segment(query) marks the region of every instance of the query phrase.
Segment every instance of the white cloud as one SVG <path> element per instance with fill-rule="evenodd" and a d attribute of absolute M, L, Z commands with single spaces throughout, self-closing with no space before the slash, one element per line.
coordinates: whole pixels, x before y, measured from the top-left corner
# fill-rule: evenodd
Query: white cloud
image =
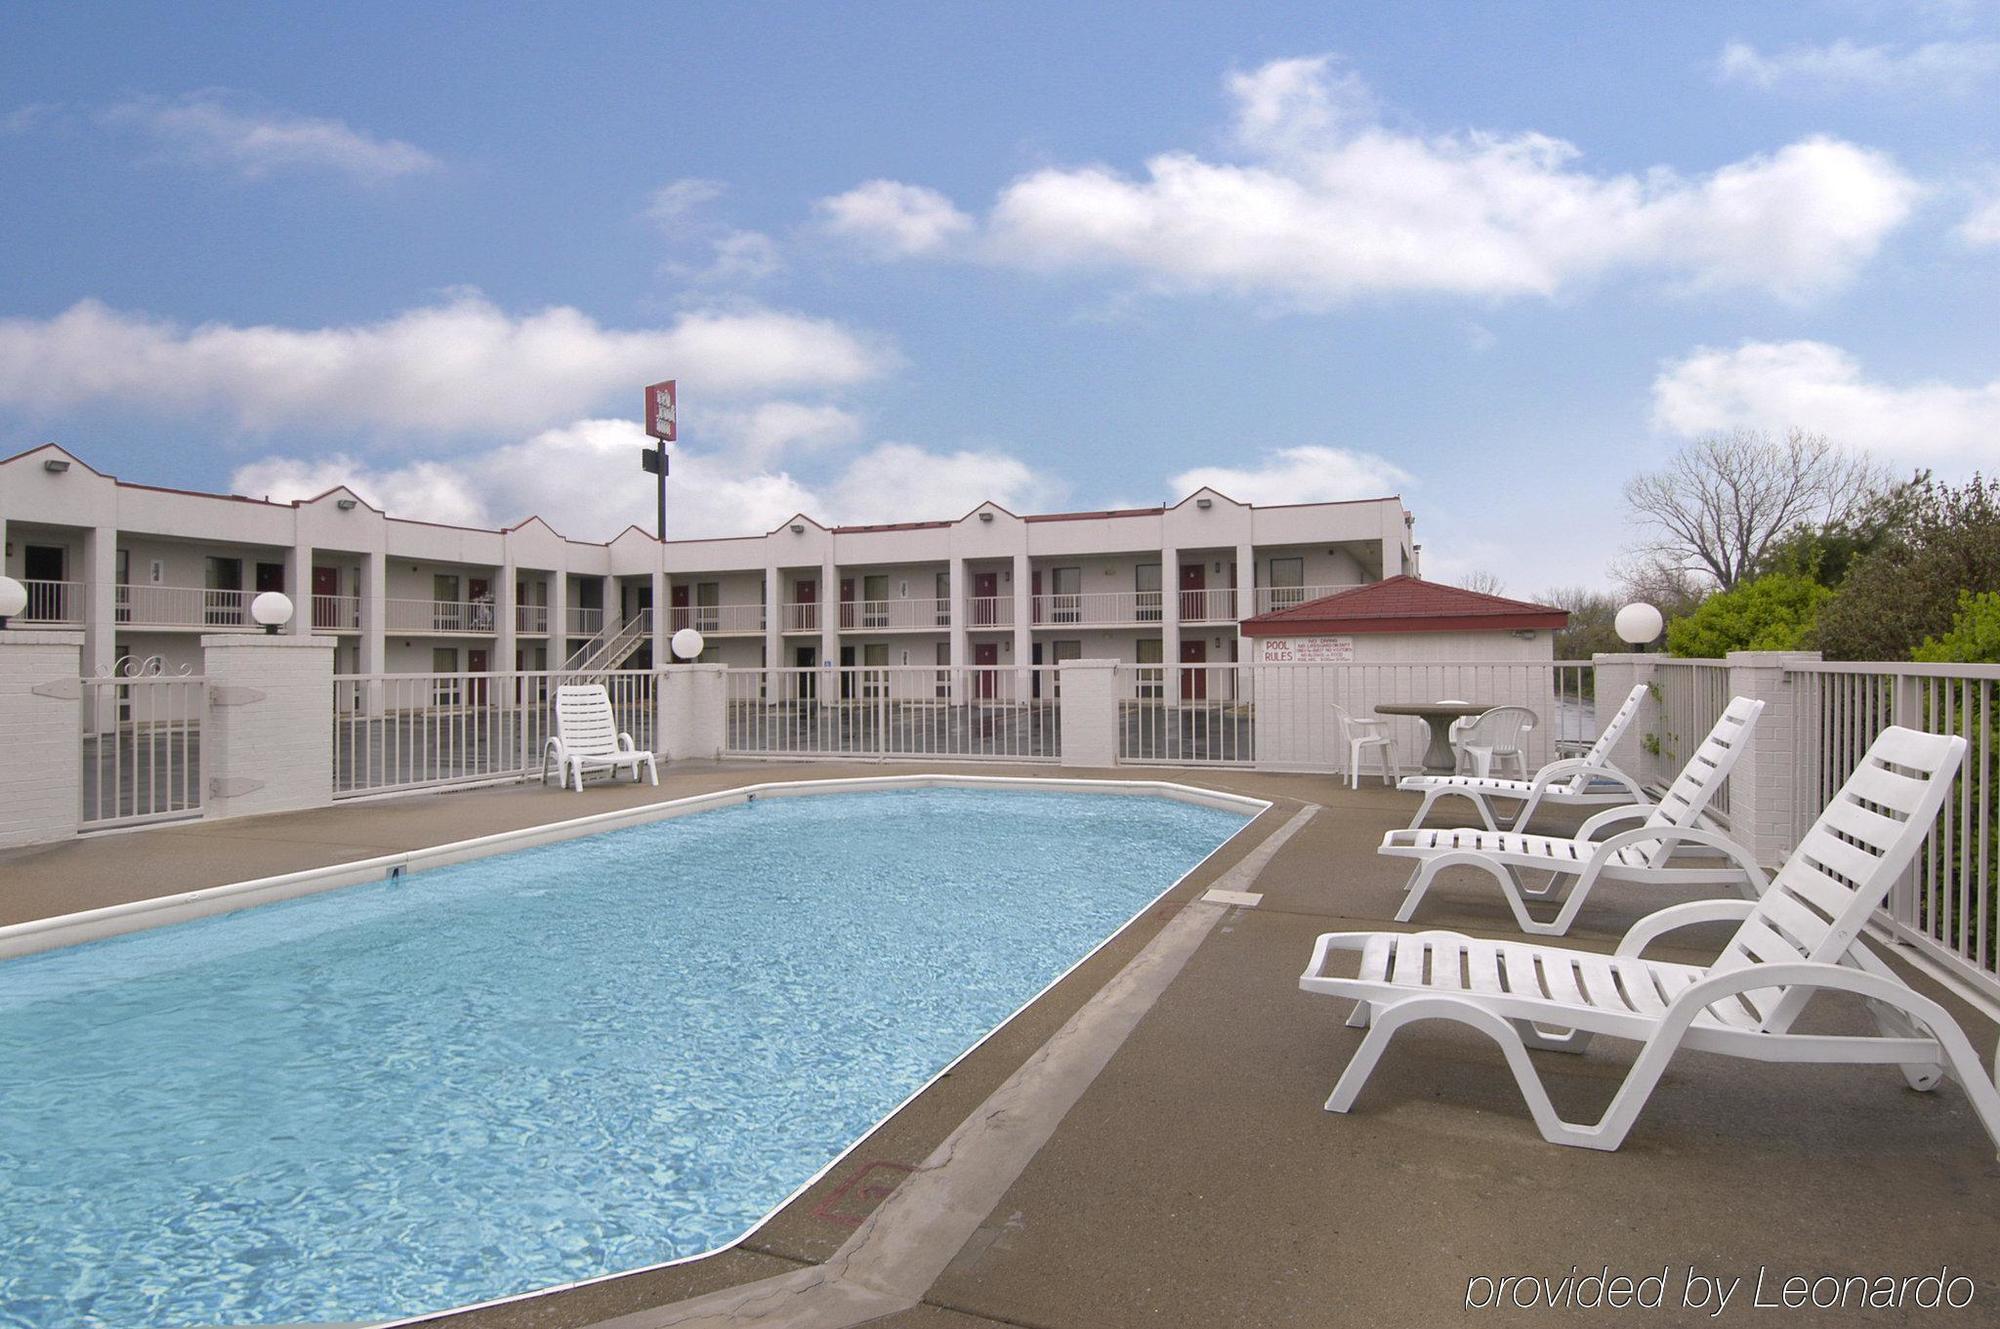
<path fill-rule="evenodd" d="M 859 241 L 884 256 L 933 254 L 942 250 L 973 228 L 972 219 L 953 205 L 945 195 L 925 187 L 878 179 L 869 181 L 839 195 L 818 200 L 815 205 L 828 231 Z"/>
<path fill-rule="evenodd" d="M 665 228 L 679 222 L 704 205 L 721 197 L 726 190 L 724 183 L 708 179 L 690 177 L 673 181 L 654 190 L 649 196 L 645 214 L 648 219 Z"/>
<path fill-rule="evenodd" d="M 1984 79 L 2000 71 L 2000 41 L 1938 41 L 1899 51 L 1888 46 L 1861 46 L 1842 38 L 1826 45 L 1800 45 L 1766 55 L 1743 41 L 1726 44 L 1716 61 L 1715 74 L 1722 81 L 1741 83 L 1767 90 L 1792 89 L 1814 92 L 1868 90 L 1963 95 Z"/>
<path fill-rule="evenodd" d="M 440 163 L 429 152 L 407 142 L 374 136 L 335 119 L 306 117 L 277 111 L 234 110 L 215 93 L 199 93 L 173 100 L 141 98 L 114 105 L 102 114 L 107 123 L 139 129 L 168 148 L 203 164 L 224 168 L 254 180 L 282 170 L 329 170 L 369 184 L 435 169 Z"/>
<path fill-rule="evenodd" d="M 83 301 L 51 319 L 0 319 L 0 404 L 49 411 L 93 401 L 131 402 L 151 414 L 186 417 L 224 412 L 247 428 L 368 429 L 449 434 L 534 428 L 632 398 L 636 414 L 638 386 L 669 372 L 707 399 L 858 383 L 879 374 L 893 359 L 888 352 L 835 322 L 762 309 L 685 313 L 666 328 L 608 330 L 575 308 L 555 307 L 516 318 L 474 293 L 459 293 L 437 305 L 413 309 L 379 323 L 313 329 L 207 324 L 191 328 Z"/>
<path fill-rule="evenodd" d="M 1179 473 L 1170 479 L 1171 491 L 1177 499 L 1206 486 L 1238 501 L 1261 505 L 1324 502 L 1383 497 L 1397 492 L 1412 477 L 1387 460 L 1377 455 L 1333 447 L 1310 445 L 1274 450 L 1263 455 L 1253 467 L 1201 467 Z"/>
<path fill-rule="evenodd" d="M 234 491 L 284 501 L 311 497 L 343 483 L 393 516 L 483 527 L 509 526 L 536 514 L 573 539 L 608 539 L 631 524 L 651 532 L 655 518 L 654 486 L 637 462 L 640 451 L 653 445 L 635 421 L 585 418 L 497 448 L 390 466 L 346 454 L 308 460 L 277 455 L 238 467 L 231 480 Z M 667 522 L 672 539 L 762 534 L 799 511 L 829 523 L 956 518 L 987 498 L 1019 511 L 1039 508 L 1058 495 L 1058 489 L 1016 458 L 995 452 L 934 453 L 908 444 L 886 443 L 834 465 L 823 486 L 807 483 L 779 464 L 778 454 L 732 447 L 672 448 Z M 851 437 L 851 419 L 792 403 L 769 403 L 748 415 L 748 426 L 819 446 Z"/>
<path fill-rule="evenodd" d="M 1960 223 L 1955 229 L 1955 233 L 1962 242 L 1975 246 L 2000 246 L 2000 193 L 1978 205 Z"/>
<path fill-rule="evenodd" d="M 986 222 L 982 252 L 990 260 L 1042 271 L 1102 269 L 1137 273 L 1158 291 L 1231 291 L 1314 308 L 1371 294 L 1429 292 L 1489 298 L 1555 294 L 1578 283 L 1621 271 L 1651 272 L 1698 286 L 1745 287 L 1797 299 L 1843 283 L 1909 215 L 1921 190 L 1887 155 L 1829 137 L 1811 137 L 1693 178 L 1660 166 L 1639 174 L 1600 174 L 1581 168 L 1579 148 L 1545 134 L 1476 132 L 1423 136 L 1379 124 L 1357 79 L 1323 58 L 1279 61 L 1228 79 L 1241 161 L 1213 161 L 1183 150 L 1157 154 L 1138 179 L 1103 165 L 1037 170 L 1006 186 Z M 906 211 L 967 222 L 949 200 L 916 186 L 876 180 L 850 193 L 855 229 L 885 236 L 888 252 L 923 254 L 943 247 L 921 223 L 899 244 L 897 222 Z M 899 208 L 896 199 L 924 198 L 922 208 Z"/>
<path fill-rule="evenodd" d="M 1813 341 L 1747 342 L 1733 350 L 1703 347 L 1665 366 L 1653 385 L 1653 416 L 1656 427 L 1688 437 L 1742 427 L 1778 432 L 1794 426 L 1826 434 L 1840 443 L 1873 449 L 1917 461 L 1962 459 L 1986 466 L 2000 460 L 2000 380 L 1966 388 L 1934 380 L 1897 385 L 1867 378 L 1855 358 L 1839 347 Z"/>
<path fill-rule="evenodd" d="M 956 519 L 988 499 L 1016 513 L 1044 510 L 1060 499 L 1060 488 L 1014 456 L 990 451 L 930 452 L 910 444 L 885 443 L 852 460 L 832 487 L 828 497 L 838 520 L 863 523 L 896 521 Z"/>
<path fill-rule="evenodd" d="M 705 417 L 709 427 L 734 454 L 756 464 L 765 464 L 790 453 L 818 451 L 856 441 L 860 434 L 860 422 L 851 412 L 833 404 L 780 401 L 761 402 L 744 409 L 722 409 Z"/>

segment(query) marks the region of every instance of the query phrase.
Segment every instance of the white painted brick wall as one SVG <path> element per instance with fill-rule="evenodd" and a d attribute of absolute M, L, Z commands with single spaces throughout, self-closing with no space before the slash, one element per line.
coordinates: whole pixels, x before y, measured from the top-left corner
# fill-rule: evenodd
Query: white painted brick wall
<path fill-rule="evenodd" d="M 1067 661 L 1059 668 L 1061 719 L 1061 766 L 1108 767 L 1118 764 L 1118 712 L 1117 661 L 1095 659 Z"/>
<path fill-rule="evenodd" d="M 208 817 L 238 816 L 327 805 L 332 800 L 332 682 L 335 638 L 218 634 L 203 637 L 204 672 L 210 680 L 211 700 L 204 749 Z"/>
<path fill-rule="evenodd" d="M 1600 732 L 1635 685 L 1654 682 L 1654 656 L 1634 653 L 1594 655 L 1593 663 L 1596 732 Z M 1644 783 L 1659 783 L 1658 762 L 1644 748 L 1646 734 L 1660 732 L 1661 708 L 1657 697 L 1649 695 L 1611 755 L 1611 764 Z"/>
<path fill-rule="evenodd" d="M 1763 864 L 1773 867 L 1784 860 L 1794 846 L 1798 801 L 1795 757 L 1801 721 L 1799 692 L 1784 672 L 1792 665 L 1820 660 L 1818 652 L 1731 652 L 1728 656 L 1731 695 L 1762 699 L 1766 703 L 1751 741 L 1732 773 L 1730 787 L 1730 827 L 1733 836 Z"/>
<path fill-rule="evenodd" d="M 728 706 L 727 666 L 716 664 L 688 664 L 671 667 L 660 676 L 657 748 L 670 761 L 688 759 L 713 759 L 719 757 L 725 744 Z"/>
<path fill-rule="evenodd" d="M 0 632 L 0 784 L 0 848 L 68 839 L 76 834 L 81 810 L 81 753 L 80 674 L 83 632 L 9 629 Z M 38 687 L 59 695 L 37 695 Z"/>

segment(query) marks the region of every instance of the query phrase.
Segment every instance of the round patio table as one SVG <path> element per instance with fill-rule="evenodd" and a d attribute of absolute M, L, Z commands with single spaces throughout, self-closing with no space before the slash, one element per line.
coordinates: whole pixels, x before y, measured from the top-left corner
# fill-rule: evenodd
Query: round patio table
<path fill-rule="evenodd" d="M 1430 740 L 1424 759 L 1424 774 L 1451 774 L 1456 768 L 1456 760 L 1449 738 L 1451 723 L 1462 717 L 1481 714 L 1492 708 L 1486 703 L 1439 701 L 1379 704 L 1374 709 L 1378 714 L 1412 716 L 1423 718 L 1429 726 Z"/>

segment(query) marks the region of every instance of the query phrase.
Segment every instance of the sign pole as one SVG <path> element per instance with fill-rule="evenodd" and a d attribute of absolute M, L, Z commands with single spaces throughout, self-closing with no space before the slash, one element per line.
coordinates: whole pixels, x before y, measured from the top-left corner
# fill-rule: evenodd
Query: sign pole
<path fill-rule="evenodd" d="M 657 479 L 657 539 L 664 544 L 666 531 L 666 485 L 669 468 L 667 444 L 677 440 L 677 385 L 675 380 L 667 380 L 646 387 L 644 414 L 646 432 L 656 440 L 655 451 L 642 452 L 642 469 L 653 472 Z"/>

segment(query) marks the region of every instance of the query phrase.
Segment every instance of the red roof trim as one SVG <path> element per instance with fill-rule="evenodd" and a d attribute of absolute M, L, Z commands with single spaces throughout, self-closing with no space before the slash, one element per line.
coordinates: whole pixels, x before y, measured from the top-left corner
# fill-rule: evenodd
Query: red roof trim
<path fill-rule="evenodd" d="M 1244 620 L 1240 628 L 1245 636 L 1345 633 L 1557 629 L 1567 626 L 1568 611 L 1425 581 L 1406 575 L 1399 575 Z"/>

